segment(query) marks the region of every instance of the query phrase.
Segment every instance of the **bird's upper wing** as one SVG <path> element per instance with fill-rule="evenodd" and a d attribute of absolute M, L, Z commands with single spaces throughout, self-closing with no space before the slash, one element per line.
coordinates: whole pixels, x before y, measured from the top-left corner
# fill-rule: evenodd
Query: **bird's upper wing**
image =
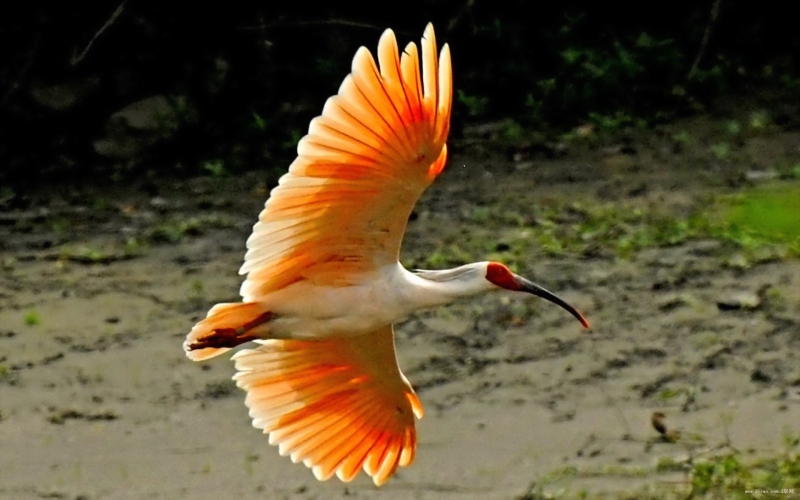
<path fill-rule="evenodd" d="M 298 156 L 272 192 L 247 243 L 248 250 L 240 274 L 248 273 L 240 291 L 245 301 L 255 300 L 273 291 L 304 279 L 331 286 L 347 285 L 363 273 L 397 261 L 402 238 L 408 218 L 417 199 L 445 166 L 452 96 L 452 80 L 449 48 L 445 44 L 438 58 L 433 28 L 428 24 L 421 43 L 422 72 L 416 45 L 410 42 L 400 58 L 394 33 L 388 29 L 381 37 L 378 49 L 379 70 L 369 50 L 361 46 L 353 60 L 351 74 L 346 77 L 337 94 L 326 102 L 322 115 L 312 120 L 308 134 L 298 143 Z"/>
<path fill-rule="evenodd" d="M 296 340 L 259 340 L 260 347 L 241 351 L 233 356 L 238 372 L 234 377 L 238 386 L 248 392 L 246 400 L 254 426 L 269 434 L 269 443 L 279 446 L 280 453 L 311 468 L 318 479 L 325 480 L 335 474 L 343 481 L 352 481 L 362 467 L 378 486 L 389 479 L 399 466 L 409 466 L 414 459 L 417 442 L 414 417 L 422 418 L 422 405 L 397 365 L 392 327 L 388 325 L 375 331 L 357 336 L 308 341 Z"/>

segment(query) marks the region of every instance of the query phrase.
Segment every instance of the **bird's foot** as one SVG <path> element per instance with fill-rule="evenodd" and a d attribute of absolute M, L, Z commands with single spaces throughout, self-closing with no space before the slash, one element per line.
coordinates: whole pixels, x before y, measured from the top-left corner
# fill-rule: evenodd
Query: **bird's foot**
<path fill-rule="evenodd" d="M 226 328 L 216 329 L 207 335 L 197 339 L 197 341 L 188 345 L 188 351 L 209 348 L 233 348 L 243 343 L 257 339 L 258 337 L 246 333 L 243 327 L 237 328 Z"/>
<path fill-rule="evenodd" d="M 218 328 L 214 329 L 209 333 L 200 337 L 194 342 L 188 345 L 188 350 L 190 351 L 208 348 L 232 348 L 244 343 L 258 339 L 258 335 L 249 334 L 248 332 L 258 326 L 268 322 L 276 317 L 270 312 L 263 314 L 252 320 L 237 328 Z"/>

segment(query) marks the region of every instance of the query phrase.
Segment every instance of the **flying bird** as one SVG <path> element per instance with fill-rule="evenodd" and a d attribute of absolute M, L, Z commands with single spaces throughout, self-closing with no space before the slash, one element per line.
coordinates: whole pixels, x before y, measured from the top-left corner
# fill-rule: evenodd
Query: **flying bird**
<path fill-rule="evenodd" d="M 434 29 L 428 24 L 421 42 L 421 66 L 417 47 L 412 41 L 400 55 L 394 33 L 387 29 L 380 38 L 376 63 L 368 49 L 360 47 L 337 94 L 327 100 L 321 115 L 311 121 L 308 134 L 299 141 L 297 157 L 273 189 L 247 242 L 247 250 L 240 274 L 247 275 L 241 287 L 242 302 L 217 304 L 189 333 L 183 345 L 188 357 L 196 361 L 208 359 L 249 341 L 257 346 L 234 354 L 236 384 L 247 392 L 246 402 L 253 425 L 269 435 L 269 443 L 278 446 L 280 454 L 309 467 L 320 481 L 335 475 L 344 482 L 353 480 L 362 468 L 378 486 L 386 482 L 399 467 L 413 463 L 417 442 L 415 419 L 424 415 L 420 400 L 397 364 L 392 324 L 414 312 L 494 290 L 524 291 L 560 305 L 588 327 L 587 321 L 575 308 L 540 286 L 511 272 L 503 263 L 479 262 L 447 270 L 406 270 L 398 260 L 403 235 L 415 202 L 445 167 L 452 98 L 452 78 L 449 46 L 445 44 L 437 57 Z"/>

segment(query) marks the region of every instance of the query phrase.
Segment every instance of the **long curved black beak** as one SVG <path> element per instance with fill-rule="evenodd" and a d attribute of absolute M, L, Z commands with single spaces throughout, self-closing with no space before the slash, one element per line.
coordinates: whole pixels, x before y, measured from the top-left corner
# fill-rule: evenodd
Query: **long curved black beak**
<path fill-rule="evenodd" d="M 585 317 L 575 308 L 551 292 L 537 284 L 518 275 L 513 275 L 515 281 L 519 288 L 518 291 L 526 292 L 547 300 L 561 307 L 567 311 L 580 321 L 584 328 L 587 328 L 591 327 Z"/>

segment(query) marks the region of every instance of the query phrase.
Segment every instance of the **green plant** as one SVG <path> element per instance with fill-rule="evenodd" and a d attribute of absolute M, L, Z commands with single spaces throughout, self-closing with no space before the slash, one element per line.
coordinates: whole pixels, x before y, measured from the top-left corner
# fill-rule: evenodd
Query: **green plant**
<path fill-rule="evenodd" d="M 692 209 L 678 215 L 660 209 L 654 205 L 643 207 L 624 203 L 559 202 L 533 208 L 500 204 L 473 207 L 464 217 L 471 226 L 470 237 L 449 241 L 425 256 L 429 263 L 440 265 L 462 263 L 478 256 L 495 255 L 507 261 L 525 260 L 518 249 L 529 247 L 532 238 L 543 252 L 554 257 L 570 254 L 592 254 L 610 251 L 619 258 L 626 259 L 647 248 L 679 245 L 693 239 L 715 239 L 730 243 L 734 247 L 726 247 L 728 256 L 720 256 L 727 265 L 739 267 L 800 256 L 800 219 L 794 215 L 800 212 L 800 200 L 795 194 L 799 188 L 792 184 L 781 184 L 775 187 L 748 190 L 734 196 L 718 196 L 698 201 Z M 505 229 L 499 233 L 484 231 L 487 226 Z"/>
<path fill-rule="evenodd" d="M 228 172 L 222 160 L 213 160 L 203 163 L 203 169 L 210 173 L 211 176 L 215 178 L 222 178 L 228 176 Z"/>
<path fill-rule="evenodd" d="M 691 140 L 691 135 L 685 130 L 680 131 L 682 132 L 677 133 L 672 136 L 672 140 L 677 144 L 682 146 L 688 144 Z"/>
<path fill-rule="evenodd" d="M 741 239 L 747 238 L 780 243 L 800 242 L 800 195 L 800 186 L 787 186 L 780 185 L 775 186 L 750 190 L 730 200 L 726 220 L 730 232 L 738 234 Z"/>
<path fill-rule="evenodd" d="M 754 130 L 762 130 L 770 125 L 770 120 L 769 113 L 765 110 L 761 110 L 755 112 L 751 114 L 750 119 L 750 128 Z"/>
<path fill-rule="evenodd" d="M 301 139 L 303 137 L 303 133 L 298 129 L 292 129 L 289 131 L 288 138 L 286 138 L 280 146 L 286 151 L 292 151 L 296 148 L 298 143 Z"/>
<path fill-rule="evenodd" d="M 726 142 L 721 142 L 712 145 L 711 150 L 716 158 L 719 160 L 723 160 L 729 157 L 730 151 L 730 144 Z"/>
<path fill-rule="evenodd" d="M 596 125 L 599 130 L 609 133 L 614 133 L 628 126 L 643 125 L 643 124 L 640 120 L 636 120 L 632 117 L 622 112 L 617 112 L 613 115 L 604 115 L 599 113 L 589 112 L 589 120 Z"/>
<path fill-rule="evenodd" d="M 188 236 L 196 236 L 202 234 L 205 229 L 225 229 L 233 227 L 233 222 L 230 217 L 224 214 L 208 214 L 199 217 L 181 218 L 170 218 L 150 228 L 146 233 L 146 238 L 153 243 L 175 243 Z M 139 245 L 138 240 L 132 244 Z"/>
<path fill-rule="evenodd" d="M 739 122 L 735 120 L 728 120 L 724 125 L 724 129 L 728 134 L 733 135 L 738 135 L 741 131 L 741 126 Z"/>
<path fill-rule="evenodd" d="M 107 262 L 113 260 L 113 256 L 107 252 L 98 248 L 87 246 L 64 246 L 60 248 L 59 255 L 61 259 L 90 264 Z"/>
<path fill-rule="evenodd" d="M 25 324 L 29 326 L 36 326 L 41 324 L 41 319 L 38 313 L 34 310 L 29 310 L 24 314 L 23 319 Z"/>
<path fill-rule="evenodd" d="M 267 121 L 254 111 L 252 112 L 253 120 L 253 128 L 264 133 L 267 129 Z"/>
<path fill-rule="evenodd" d="M 488 98 L 465 94 L 465 92 L 459 89 L 457 92 L 457 97 L 458 101 L 465 106 L 469 115 L 474 117 L 478 117 L 482 116 L 486 113 L 488 105 Z"/>

